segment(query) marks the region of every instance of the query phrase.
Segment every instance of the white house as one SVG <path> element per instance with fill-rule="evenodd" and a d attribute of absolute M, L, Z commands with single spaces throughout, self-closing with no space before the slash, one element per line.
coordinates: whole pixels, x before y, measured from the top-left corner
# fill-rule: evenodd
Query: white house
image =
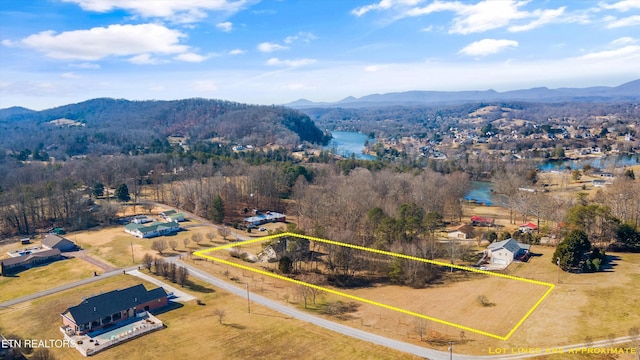
<path fill-rule="evenodd" d="M 181 222 L 185 221 L 185 218 L 183 213 L 179 213 L 175 210 L 170 210 L 160 213 L 160 217 L 164 219 L 165 221 L 170 222 Z"/>
<path fill-rule="evenodd" d="M 491 264 L 508 265 L 514 260 L 521 259 L 529 253 L 530 245 L 519 243 L 511 237 L 510 239 L 490 244 L 485 251 L 486 258 Z"/>
<path fill-rule="evenodd" d="M 142 215 L 138 215 L 133 218 L 132 222 L 136 224 L 142 224 L 152 222 L 154 221 L 150 218 L 146 216 Z"/>
<path fill-rule="evenodd" d="M 179 231 L 181 226 L 176 222 L 156 222 L 146 225 L 132 223 L 125 225 L 125 232 L 140 238 L 149 238 L 158 236 L 171 234 Z"/>
<path fill-rule="evenodd" d="M 465 240 L 473 237 L 473 230 L 472 226 L 468 225 L 461 225 L 457 227 L 448 232 L 447 236 L 450 238 L 454 239 Z"/>

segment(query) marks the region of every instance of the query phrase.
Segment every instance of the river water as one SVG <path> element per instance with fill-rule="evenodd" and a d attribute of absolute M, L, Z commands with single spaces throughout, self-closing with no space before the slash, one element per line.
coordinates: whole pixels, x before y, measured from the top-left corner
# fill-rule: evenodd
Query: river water
<path fill-rule="evenodd" d="M 333 138 L 328 145 L 323 148 L 326 150 L 330 150 L 335 149 L 335 154 L 345 157 L 350 157 L 352 153 L 356 159 L 367 160 L 374 160 L 377 158 L 371 155 L 362 153 L 367 136 L 356 132 L 334 131 L 332 134 Z"/>

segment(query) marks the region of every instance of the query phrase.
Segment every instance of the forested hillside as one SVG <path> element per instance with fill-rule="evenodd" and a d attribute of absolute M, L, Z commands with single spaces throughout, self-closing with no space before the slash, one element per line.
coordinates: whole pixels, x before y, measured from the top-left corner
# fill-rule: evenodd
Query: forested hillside
<path fill-rule="evenodd" d="M 167 136 L 188 137 L 192 142 L 215 137 L 235 143 L 261 146 L 270 143 L 286 145 L 296 145 L 302 142 L 323 143 L 327 140 L 323 134 L 307 116 L 295 110 L 276 106 L 257 106 L 219 100 L 191 99 L 172 101 L 135 101 L 102 98 L 40 111 L 33 111 L 22 108 L 12 108 L 0 110 L 0 141 L 2 150 L 17 153 L 26 150 L 34 152 L 42 150 L 58 158 L 68 156 L 90 154 L 139 153 L 154 152 L 152 144 L 164 143 Z M 72 120 L 55 123 L 50 122 L 60 119 Z"/>

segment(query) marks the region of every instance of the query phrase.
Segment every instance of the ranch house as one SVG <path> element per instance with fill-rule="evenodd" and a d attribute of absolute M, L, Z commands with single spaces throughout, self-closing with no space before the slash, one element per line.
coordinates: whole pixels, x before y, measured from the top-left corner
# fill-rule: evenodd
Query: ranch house
<path fill-rule="evenodd" d="M 125 232 L 140 238 L 148 238 L 176 233 L 180 230 L 180 225 L 176 222 L 155 222 L 148 225 L 138 224 L 132 223 L 125 225 Z"/>
<path fill-rule="evenodd" d="M 160 308 L 168 304 L 167 294 L 165 290 L 161 287 L 147 291 L 143 284 L 139 284 L 128 288 L 115 290 L 84 299 L 80 304 L 68 308 L 61 314 L 66 334 L 76 334 L 81 335 L 107 326 L 110 327 L 120 322 L 134 317 L 139 313 Z"/>

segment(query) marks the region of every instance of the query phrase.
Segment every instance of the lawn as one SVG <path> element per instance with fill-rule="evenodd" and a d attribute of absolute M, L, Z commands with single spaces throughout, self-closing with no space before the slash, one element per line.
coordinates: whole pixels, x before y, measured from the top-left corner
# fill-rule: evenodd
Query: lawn
<path fill-rule="evenodd" d="M 195 281 L 196 286 L 206 291 L 192 293 L 206 305 L 197 305 L 193 300 L 180 308 L 157 315 L 167 326 L 167 328 L 112 348 L 92 357 L 96 359 L 121 359 L 146 358 L 153 354 L 162 358 L 209 359 L 242 359 L 251 358 L 288 359 L 294 358 L 323 359 L 329 358 L 342 359 L 364 358 L 375 359 L 416 359 L 412 356 L 351 338 L 297 320 L 286 318 L 272 310 L 253 304 L 251 314 L 247 313 L 246 300 Z M 113 278 L 70 291 L 46 297 L 20 307 L 0 312 L 0 323 L 4 334 L 13 333 L 31 339 L 58 339 L 62 337 L 58 329 L 61 323 L 59 314 L 68 306 L 75 304 L 84 296 L 129 286 L 141 281 L 128 275 L 120 275 Z M 83 359 L 81 355 L 74 349 L 52 349 L 56 359 Z M 224 309 L 226 314 L 221 325 L 213 314 L 215 309 Z"/>
<path fill-rule="evenodd" d="M 35 267 L 18 273 L 13 276 L 5 277 L 0 277 L 0 302 L 10 300 L 79 280 L 93 276 L 95 272 L 101 273 L 103 270 L 81 259 L 75 258 L 70 258 L 64 260 L 58 261 L 42 266 Z"/>

